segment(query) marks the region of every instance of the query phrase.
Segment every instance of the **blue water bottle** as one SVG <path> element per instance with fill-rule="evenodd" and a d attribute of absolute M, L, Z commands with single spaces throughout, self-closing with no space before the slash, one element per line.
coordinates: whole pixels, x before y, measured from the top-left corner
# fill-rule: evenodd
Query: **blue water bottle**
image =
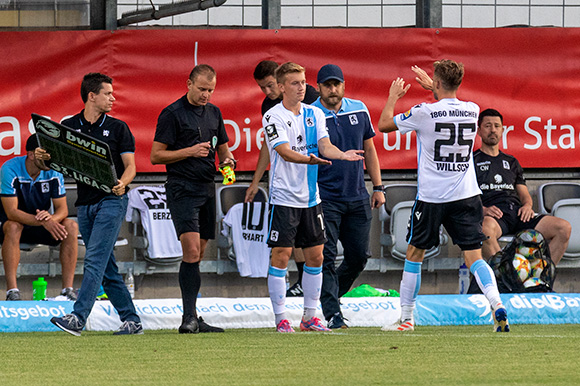
<path fill-rule="evenodd" d="M 459 294 L 467 294 L 470 283 L 470 275 L 469 270 L 464 262 L 459 268 Z"/>

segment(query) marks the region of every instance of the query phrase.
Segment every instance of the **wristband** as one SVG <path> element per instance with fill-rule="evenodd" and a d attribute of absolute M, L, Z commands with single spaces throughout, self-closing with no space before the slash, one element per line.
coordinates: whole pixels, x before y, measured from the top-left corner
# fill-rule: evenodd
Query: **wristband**
<path fill-rule="evenodd" d="M 384 192 L 385 188 L 384 185 L 375 185 L 377 186 L 373 186 L 373 192 Z"/>

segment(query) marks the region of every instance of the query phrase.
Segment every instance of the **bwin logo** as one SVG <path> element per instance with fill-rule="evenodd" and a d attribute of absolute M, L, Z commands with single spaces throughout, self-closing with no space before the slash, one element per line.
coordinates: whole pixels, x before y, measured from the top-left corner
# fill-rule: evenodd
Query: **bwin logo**
<path fill-rule="evenodd" d="M 496 184 L 499 184 L 503 182 L 503 179 L 501 175 L 497 174 L 494 176 L 494 180 Z"/>
<path fill-rule="evenodd" d="M 300 135 L 297 137 L 297 141 L 299 144 L 302 143 L 303 139 L 302 135 Z"/>

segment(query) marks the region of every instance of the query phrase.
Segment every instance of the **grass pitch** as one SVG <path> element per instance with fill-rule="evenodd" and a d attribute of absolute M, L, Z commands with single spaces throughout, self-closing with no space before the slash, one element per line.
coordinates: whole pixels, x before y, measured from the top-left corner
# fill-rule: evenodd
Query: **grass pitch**
<path fill-rule="evenodd" d="M 37 384 L 118 385 L 168 385 L 172 384 L 197 385 L 429 385 L 437 384 L 454 385 L 482 384 L 559 385 L 580 384 L 580 374 L 578 362 L 580 347 L 580 325 L 515 325 L 510 333 L 493 333 L 490 326 L 420 326 L 413 332 L 383 332 L 378 328 L 353 328 L 327 333 L 276 334 L 273 329 L 229 330 L 222 334 L 179 335 L 176 331 L 147 331 L 142 336 L 116 336 L 102 332 L 84 332 L 80 338 L 62 332 L 0 334 L 0 383 L 5 386 Z"/>

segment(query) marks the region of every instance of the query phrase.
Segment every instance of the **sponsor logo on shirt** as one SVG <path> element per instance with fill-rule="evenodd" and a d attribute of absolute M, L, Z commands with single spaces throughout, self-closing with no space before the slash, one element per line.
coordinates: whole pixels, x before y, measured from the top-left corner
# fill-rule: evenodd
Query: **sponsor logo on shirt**
<path fill-rule="evenodd" d="M 275 124 L 272 124 L 268 125 L 264 128 L 269 140 L 271 141 L 278 138 L 279 137 Z"/>
<path fill-rule="evenodd" d="M 408 110 L 408 111 L 401 114 L 401 120 L 403 121 L 411 117 L 412 115 L 412 114 L 411 110 Z"/>
<path fill-rule="evenodd" d="M 271 117 L 270 115 L 266 115 L 265 118 L 268 123 L 269 123 L 269 121 Z"/>
<path fill-rule="evenodd" d="M 496 184 L 501 184 L 503 181 L 503 179 L 501 175 L 497 174 L 495 175 L 494 176 L 494 180 Z"/>
<path fill-rule="evenodd" d="M 303 140 L 302 134 L 301 136 L 300 134 L 297 138 L 297 142 L 300 144 Z"/>

